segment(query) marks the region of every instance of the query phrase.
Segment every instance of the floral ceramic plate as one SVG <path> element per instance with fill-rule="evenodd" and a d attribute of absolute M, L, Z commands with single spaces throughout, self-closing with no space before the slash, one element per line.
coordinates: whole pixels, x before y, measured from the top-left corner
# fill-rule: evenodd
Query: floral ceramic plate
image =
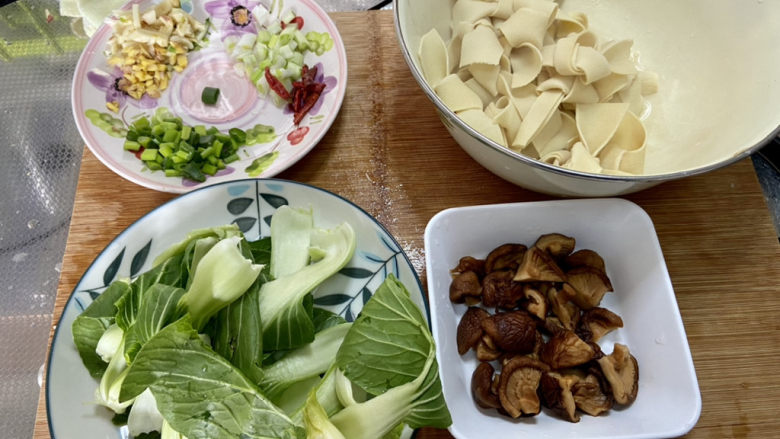
<path fill-rule="evenodd" d="M 188 52 L 188 65 L 180 72 L 174 72 L 167 87 L 156 100 L 147 95 L 138 101 L 116 88 L 123 71 L 109 65 L 105 50 L 114 29 L 107 23 L 101 26 L 85 48 L 75 71 L 72 89 L 72 105 L 77 126 L 88 147 L 105 165 L 123 177 L 140 185 L 165 192 L 182 193 L 199 186 L 250 177 L 271 177 L 286 169 L 307 154 L 324 135 L 335 119 L 344 97 L 347 78 L 347 65 L 345 49 L 337 28 L 324 11 L 312 0 L 181 0 L 181 8 L 202 23 L 208 22 L 209 32 L 207 42 L 199 49 Z M 328 34 L 333 43 L 332 48 L 319 55 L 310 51 L 305 52 L 303 62 L 310 67 L 318 67 L 315 82 L 325 83 L 325 87 L 317 103 L 296 126 L 293 122 L 293 113 L 284 105 L 275 104 L 271 93 L 261 94 L 250 79 L 250 75 L 236 65 L 229 55 L 232 40 L 244 34 L 257 32 L 257 26 L 240 27 L 234 24 L 231 11 L 238 7 L 250 12 L 259 4 L 278 17 L 294 15 L 303 19 L 302 33 L 315 32 Z M 202 183 L 180 177 L 166 177 L 163 171 L 152 171 L 133 153 L 123 149 L 125 132 L 137 117 L 153 115 L 157 109 L 167 109 L 189 126 L 215 127 L 225 134 L 233 127 L 247 131 L 260 126 L 273 131 L 254 144 L 240 147 L 237 159 Z M 204 87 L 220 88 L 220 95 L 216 105 L 205 105 L 200 97 Z M 157 4 L 156 0 L 133 0 L 122 8 L 128 10 L 136 3 L 142 12 Z M 117 112 L 107 109 L 107 103 L 116 103 L 119 107 Z"/>
<path fill-rule="evenodd" d="M 48 362 L 46 385 L 46 398 L 49 427 L 53 439 L 81 438 L 128 438 L 127 428 L 113 425 L 110 410 L 92 403 L 98 383 L 83 365 L 72 339 L 71 326 L 74 320 L 114 279 L 134 276 L 151 268 L 151 263 L 161 251 L 184 238 L 190 230 L 235 222 L 251 241 L 270 234 L 269 221 L 276 209 L 283 205 L 313 208 L 315 225 L 328 229 L 346 221 L 355 229 L 357 240 L 357 247 L 353 258 L 347 266 L 320 286 L 315 293 L 314 303 L 341 315 L 351 322 L 387 275 L 392 273 L 404 283 L 414 301 L 430 322 L 429 313 L 418 276 L 399 245 L 383 227 L 367 213 L 347 200 L 319 188 L 288 181 L 269 179 L 248 179 L 211 185 L 176 198 L 147 214 L 118 235 L 96 258 L 76 286 L 57 325 Z"/>

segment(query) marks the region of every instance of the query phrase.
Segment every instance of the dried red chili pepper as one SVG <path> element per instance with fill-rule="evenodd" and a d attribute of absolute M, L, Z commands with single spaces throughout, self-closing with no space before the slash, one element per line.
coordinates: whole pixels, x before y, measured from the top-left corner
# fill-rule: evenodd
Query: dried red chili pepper
<path fill-rule="evenodd" d="M 292 110 L 297 113 L 302 107 L 305 96 L 305 89 L 298 87 L 294 87 L 294 92 L 292 106 Z"/>
<path fill-rule="evenodd" d="M 295 16 L 290 22 L 290 23 L 294 23 L 297 25 L 297 29 L 300 30 L 303 28 L 304 23 L 304 19 L 300 16 Z M 281 29 L 285 29 L 287 25 L 288 24 L 283 21 L 281 23 Z"/>
<path fill-rule="evenodd" d="M 265 77 L 268 83 L 270 88 L 281 98 L 288 101 L 291 99 L 291 95 L 280 81 L 270 73 L 270 69 L 266 67 L 265 73 Z"/>
<path fill-rule="evenodd" d="M 301 81 L 303 85 L 307 85 L 315 82 L 316 75 L 318 71 L 317 66 L 311 67 L 313 68 L 309 68 L 305 64 L 302 70 L 301 77 Z"/>
<path fill-rule="evenodd" d="M 326 86 L 325 83 L 316 82 L 316 76 L 318 70 L 316 66 L 311 68 L 304 64 L 301 71 L 301 80 L 292 82 L 292 90 L 287 92 L 282 83 L 271 74 L 268 67 L 265 72 L 266 79 L 270 87 L 282 98 L 288 101 L 288 109 L 294 113 L 294 124 L 298 125 L 305 116 L 313 107 L 319 99 Z"/>
<path fill-rule="evenodd" d="M 304 103 L 301 109 L 295 114 L 294 119 L 294 124 L 297 125 L 316 103 L 321 95 L 321 92 L 314 92 L 307 95 Z"/>

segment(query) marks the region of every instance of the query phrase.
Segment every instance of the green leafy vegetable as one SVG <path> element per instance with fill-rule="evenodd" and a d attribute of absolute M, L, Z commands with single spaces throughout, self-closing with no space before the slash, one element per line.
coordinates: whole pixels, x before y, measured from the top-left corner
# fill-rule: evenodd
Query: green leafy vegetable
<path fill-rule="evenodd" d="M 192 318 L 194 327 L 199 330 L 203 328 L 210 318 L 221 309 L 241 296 L 255 281 L 263 267 L 255 264 L 241 253 L 239 245 L 242 238 L 234 236 L 223 239 L 213 246 L 200 260 L 193 274 L 193 279 L 186 293 L 182 297 L 179 303 L 180 307 L 188 312 Z"/>
<path fill-rule="evenodd" d="M 214 238 L 211 245 L 224 238 L 242 235 L 237 225 L 233 224 L 228 225 L 218 226 L 209 228 L 197 229 L 189 232 L 185 239 L 169 247 L 156 257 L 152 266 L 157 266 L 175 256 L 185 254 L 195 243 L 204 238 Z"/>
<path fill-rule="evenodd" d="M 366 304 L 345 339 L 337 355 L 336 363 L 347 379 L 375 397 L 363 402 L 349 405 L 331 417 L 331 421 L 348 439 L 381 437 L 391 431 L 402 421 L 414 429 L 424 426 L 444 428 L 451 424 L 451 419 L 443 398 L 435 354 L 434 342 L 420 311 L 409 298 L 409 294 L 401 282 L 390 275 Z"/>
<path fill-rule="evenodd" d="M 322 330 L 316 334 L 313 341 L 286 354 L 283 358 L 264 369 L 264 376 L 259 386 L 271 400 L 277 402 L 284 391 L 294 383 L 318 376 L 326 372 L 332 364 L 345 336 L 351 325 L 350 323 L 344 323 Z"/>
<path fill-rule="evenodd" d="M 339 399 L 336 388 L 336 375 L 339 373 L 335 361 L 321 379 L 312 390 L 314 393 L 318 403 L 330 417 L 345 407 Z M 291 418 L 297 423 L 304 423 L 303 419 L 306 402 L 304 399 L 304 404 L 299 406 L 292 413 Z"/>
<path fill-rule="evenodd" d="M 124 337 L 122 342 L 117 345 L 117 351 L 112 355 L 104 374 L 102 376 L 98 387 L 95 393 L 96 403 L 109 408 L 116 413 L 124 413 L 127 408 L 132 404 L 133 400 L 120 401 L 120 392 L 128 371 L 124 354 Z"/>
<path fill-rule="evenodd" d="M 121 400 L 128 401 L 150 388 L 157 402 L 158 409 L 173 429 L 190 439 L 253 438 L 305 438 L 305 432 L 280 410 L 264 397 L 254 385 L 227 360 L 216 353 L 199 337 L 187 316 L 167 326 L 144 345 L 130 368 L 122 386 Z"/>
<path fill-rule="evenodd" d="M 309 262 L 309 248 L 311 244 L 311 236 L 314 226 L 312 210 L 290 208 L 285 206 L 275 213 L 270 224 L 272 245 L 271 260 L 270 268 L 272 277 L 276 279 L 293 274 L 304 268 Z"/>
<path fill-rule="evenodd" d="M 124 337 L 124 331 L 115 324 L 110 325 L 99 339 L 99 340 L 95 351 L 105 363 L 109 363 L 112 357 L 117 353 L 119 346 L 123 341 Z"/>
<path fill-rule="evenodd" d="M 96 402 L 122 414 L 132 404 L 127 420 L 132 435 L 168 439 L 242 438 L 398 439 L 404 425 L 446 427 L 451 421 L 441 393 L 433 340 L 424 317 L 399 281 L 391 275 L 368 301 L 353 325 L 331 312 L 315 307 L 311 291 L 346 265 L 355 251 L 355 232 L 346 222 L 329 230 L 314 227 L 312 211 L 280 206 L 271 221 L 271 237 L 248 243 L 235 225 L 197 230 L 158 257 L 153 268 L 131 282 L 115 281 L 73 324 L 74 338 L 85 365 L 101 379 L 96 394 Z"/>
<path fill-rule="evenodd" d="M 315 332 L 319 332 L 331 327 L 345 323 L 347 321 L 342 317 L 334 313 L 324 309 L 320 308 L 313 308 L 313 323 L 315 328 Z"/>
<path fill-rule="evenodd" d="M 139 305 L 135 321 L 126 333 L 125 344 L 125 353 L 127 360 L 131 362 L 141 347 L 164 327 L 177 319 L 180 315 L 178 308 L 179 299 L 186 293 L 183 289 L 158 283 L 151 286 L 143 296 Z"/>
<path fill-rule="evenodd" d="M 271 257 L 271 241 L 270 237 L 266 237 L 255 241 L 251 241 L 247 242 L 250 253 L 256 264 L 260 264 L 265 265 L 270 267 Z"/>
<path fill-rule="evenodd" d="M 133 438 L 136 438 L 142 434 L 147 434 L 155 431 L 157 432 L 161 431 L 164 420 L 157 408 L 155 399 L 150 389 L 145 389 L 134 401 L 127 420 L 128 431 Z"/>
<path fill-rule="evenodd" d="M 187 439 L 186 437 L 172 428 L 169 423 L 163 420 L 163 426 L 162 424 L 160 439 Z"/>
<path fill-rule="evenodd" d="M 215 351 L 228 360 L 240 370 L 254 383 L 259 383 L 263 376 L 262 365 L 263 355 L 259 305 L 258 303 L 260 286 L 265 280 L 261 274 L 248 291 L 237 300 L 221 310 L 215 318 L 212 342 Z"/>
<path fill-rule="evenodd" d="M 327 414 L 317 399 L 315 392 L 311 392 L 307 400 L 303 413 L 303 418 L 306 429 L 307 439 L 345 439 L 344 435 L 331 423 Z"/>
<path fill-rule="evenodd" d="M 305 211 L 283 206 L 277 210 L 271 222 L 272 258 L 271 266 L 285 266 L 288 260 L 293 267 L 300 267 L 302 259 L 297 252 L 285 250 L 287 246 L 302 251 L 316 261 L 293 272 L 266 283 L 261 287 L 259 304 L 262 324 L 264 350 L 290 349 L 312 341 L 314 337 L 314 328 L 311 311 L 304 300 L 311 291 L 321 283 L 346 265 L 353 255 L 356 243 L 353 229 L 346 222 L 330 230 L 309 228 L 309 222 L 299 219 L 303 215 L 311 215 L 311 211 Z M 310 234 L 310 244 L 307 250 L 302 250 L 301 240 L 297 237 L 304 234 Z M 274 261 L 274 255 L 278 251 L 287 258 Z"/>
<path fill-rule="evenodd" d="M 114 303 L 121 297 L 130 292 L 130 282 L 119 280 L 114 282 L 87 307 L 74 321 L 71 328 L 74 342 L 84 365 L 93 377 L 100 378 L 106 369 L 107 365 L 100 357 L 96 351 L 100 339 L 109 326 L 114 323 L 116 311 Z"/>
<path fill-rule="evenodd" d="M 124 294 L 115 304 L 117 309 L 116 318 L 117 325 L 125 331 L 128 331 L 135 321 L 137 316 L 137 312 L 145 294 L 152 286 L 159 284 L 180 287 L 186 282 L 187 275 L 186 271 L 182 270 L 182 255 L 175 255 L 146 272 L 141 275 L 130 284 L 131 290 L 128 294 Z"/>

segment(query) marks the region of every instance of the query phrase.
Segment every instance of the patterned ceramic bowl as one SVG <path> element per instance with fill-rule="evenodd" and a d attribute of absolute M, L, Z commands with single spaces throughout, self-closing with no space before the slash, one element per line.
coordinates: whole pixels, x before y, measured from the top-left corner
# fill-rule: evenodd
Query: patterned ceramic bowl
<path fill-rule="evenodd" d="M 99 254 L 78 283 L 66 305 L 53 339 L 47 368 L 46 397 L 49 425 L 52 439 L 83 437 L 86 431 L 94 438 L 128 438 L 127 428 L 111 424 L 112 412 L 93 403 L 98 381 L 91 377 L 83 365 L 72 339 L 71 326 L 74 320 L 114 279 L 132 277 L 149 269 L 155 256 L 168 247 L 184 238 L 189 230 L 231 223 L 236 223 L 250 241 L 270 234 L 270 219 L 276 209 L 283 205 L 313 208 L 314 222 L 318 227 L 329 228 L 347 221 L 356 232 L 357 246 L 353 258 L 345 268 L 322 284 L 314 293 L 314 303 L 352 321 L 388 274 L 394 274 L 408 288 L 412 299 L 430 321 L 428 307 L 415 270 L 397 242 L 374 218 L 348 200 L 321 189 L 296 182 L 268 179 L 255 179 L 221 183 L 196 190 L 174 199 L 150 212 L 123 231 Z"/>

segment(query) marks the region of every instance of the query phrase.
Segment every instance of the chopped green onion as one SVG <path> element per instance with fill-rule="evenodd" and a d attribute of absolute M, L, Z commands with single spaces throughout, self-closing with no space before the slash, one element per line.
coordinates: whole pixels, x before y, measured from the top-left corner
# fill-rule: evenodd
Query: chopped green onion
<path fill-rule="evenodd" d="M 155 161 L 157 157 L 158 153 L 158 149 L 146 149 L 141 153 L 141 157 L 140 157 L 142 161 Z"/>
<path fill-rule="evenodd" d="M 133 151 L 138 151 L 141 147 L 139 143 L 135 141 L 127 140 L 124 143 L 124 147 L 123 145 L 124 150 Z"/>
<path fill-rule="evenodd" d="M 216 166 L 209 163 L 207 163 L 202 165 L 201 169 L 203 173 L 214 176 L 218 170 Z"/>
<path fill-rule="evenodd" d="M 220 92 L 219 88 L 205 87 L 202 92 L 202 102 L 207 105 L 215 105 L 218 99 Z"/>
<path fill-rule="evenodd" d="M 215 126 L 207 127 L 203 125 L 190 126 L 184 124 L 181 118 L 175 116 L 163 107 L 157 109 L 152 117 L 141 117 L 133 121 L 128 130 L 122 133 L 125 138 L 124 149 L 135 153 L 150 171 L 162 171 L 168 177 L 182 177 L 197 181 L 205 181 L 207 175 L 214 175 L 220 170 L 226 168 L 226 164 L 239 160 L 238 149 L 248 144 L 265 143 L 272 140 L 275 136 L 273 126 L 257 125 L 248 131 L 237 128 L 229 129 L 227 133 L 219 131 Z M 109 125 L 114 122 L 103 121 L 99 112 L 91 115 L 99 123 Z"/>

